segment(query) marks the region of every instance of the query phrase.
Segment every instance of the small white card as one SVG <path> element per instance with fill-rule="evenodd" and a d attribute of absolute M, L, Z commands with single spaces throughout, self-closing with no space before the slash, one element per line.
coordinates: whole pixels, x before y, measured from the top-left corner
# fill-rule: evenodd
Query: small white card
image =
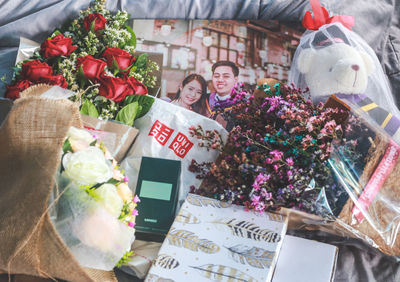
<path fill-rule="evenodd" d="M 198 282 L 207 281 L 270 281 L 287 226 L 286 217 L 279 215 L 245 211 L 243 207 L 230 204 L 192 194 L 189 194 L 174 222 L 145 281 L 168 281 L 183 282 L 194 281 Z"/>
<path fill-rule="evenodd" d="M 304 282 L 329 282 L 333 281 L 336 266 L 337 254 L 337 247 L 335 246 L 315 241 L 292 236 L 286 235 L 284 239 L 272 281 L 275 282 L 285 282 L 289 281 Z"/>

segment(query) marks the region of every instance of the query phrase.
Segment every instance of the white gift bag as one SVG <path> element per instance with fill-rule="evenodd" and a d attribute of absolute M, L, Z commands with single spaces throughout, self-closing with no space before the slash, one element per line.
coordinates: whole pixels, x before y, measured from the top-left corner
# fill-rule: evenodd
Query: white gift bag
<path fill-rule="evenodd" d="M 139 130 L 139 134 L 135 142 L 121 165 L 129 179 L 129 186 L 135 189 L 140 168 L 141 160 L 142 156 L 166 159 L 180 160 L 182 165 L 181 170 L 178 211 L 181 204 L 186 197 L 192 185 L 198 187 L 202 181 L 196 178 L 196 174 L 189 171 L 188 168 L 194 158 L 198 163 L 207 162 L 212 162 L 216 160 L 218 152 L 214 150 L 207 151 L 206 148 L 198 146 L 198 140 L 189 134 L 189 127 L 194 126 L 201 125 L 204 130 L 217 130 L 225 143 L 228 133 L 218 122 L 186 109 L 156 98 L 148 113 L 135 121 L 135 127 Z M 154 171 L 155 175 L 158 172 Z"/>

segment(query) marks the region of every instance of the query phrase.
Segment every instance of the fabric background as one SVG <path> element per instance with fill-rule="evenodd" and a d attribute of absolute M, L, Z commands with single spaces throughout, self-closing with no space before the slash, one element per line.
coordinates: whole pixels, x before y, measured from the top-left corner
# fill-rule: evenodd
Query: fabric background
<path fill-rule="evenodd" d="M 306 10 L 311 10 L 307 0 L 169 0 L 109 0 L 107 5 L 110 10 L 124 9 L 130 13 L 132 18 L 139 19 L 169 18 L 181 19 L 274 19 L 295 24 L 299 24 Z M 37 41 L 43 41 L 51 31 L 60 26 L 66 21 L 77 16 L 80 10 L 86 8 L 90 1 L 74 0 L 0 0 L 0 77 L 6 74 L 6 80 L 10 81 L 19 43 L 20 36 Z M 355 17 L 356 26 L 352 29 L 358 33 L 367 41 L 377 54 L 391 85 L 393 94 L 398 106 L 400 102 L 400 0 L 321 0 L 322 4 L 327 8 L 331 15 L 351 15 Z M 340 249 L 335 281 L 400 281 L 400 266 L 393 258 L 384 255 L 365 245 L 359 241 L 335 237 L 321 233 L 291 232 L 292 234 L 319 240 L 337 245 Z M 132 281 L 132 277 L 118 272 L 120 281 Z M 4 96 L 4 84 L 0 84 L 0 97 Z"/>

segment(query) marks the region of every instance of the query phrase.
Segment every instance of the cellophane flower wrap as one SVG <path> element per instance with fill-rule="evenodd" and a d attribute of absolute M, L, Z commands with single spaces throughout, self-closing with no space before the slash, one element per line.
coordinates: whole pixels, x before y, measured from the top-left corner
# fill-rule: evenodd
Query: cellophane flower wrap
<path fill-rule="evenodd" d="M 146 53 L 139 55 L 135 55 L 136 37 L 133 31 L 127 23 L 129 16 L 126 11 L 119 11 L 115 14 L 111 14 L 105 7 L 105 1 L 99 0 L 94 2 L 92 6 L 82 11 L 80 16 L 56 30 L 35 50 L 30 58 L 17 63 L 13 80 L 7 87 L 5 98 L 17 99 L 22 91 L 33 85 L 40 84 L 48 84 L 70 89 L 76 93 L 71 99 L 79 104 L 81 113 L 103 119 L 113 119 L 132 126 L 135 119 L 145 114 L 149 109 L 153 100 L 146 97 L 149 89 L 155 86 L 156 78 L 153 72 L 158 70 L 159 66 L 148 58 Z"/>
<path fill-rule="evenodd" d="M 53 199 L 55 204 L 51 216 L 56 229 L 76 259 L 82 266 L 96 269 L 109 270 L 124 263 L 133 254 L 130 250 L 135 237 L 135 218 L 138 213 L 136 208 L 139 198 L 133 195 L 127 184 L 128 180 L 102 143 L 85 130 L 71 127 L 68 132 L 63 148 L 63 154 L 57 178 Z"/>
<path fill-rule="evenodd" d="M 302 37 L 293 58 L 289 79 L 297 87 L 303 88 L 308 87 L 314 102 L 319 101 L 326 101 L 325 106 L 335 109 L 342 109 L 342 113 L 334 117 L 343 129 L 343 136 L 333 142 L 332 152 L 328 161 L 331 177 L 317 199 L 316 206 L 319 214 L 326 218 L 332 219 L 349 233 L 360 238 L 389 255 L 400 256 L 399 223 L 399 205 L 398 178 L 400 166 L 398 159 L 400 152 L 400 116 L 392 95 L 387 78 L 375 53 L 362 37 L 351 30 L 355 19 L 347 16 L 329 16 L 328 11 L 320 5 L 319 0 L 311 0 L 314 20 L 308 11 L 302 23 L 307 30 Z"/>
<path fill-rule="evenodd" d="M 398 177 L 400 170 L 400 145 L 367 113 L 362 111 L 359 106 L 355 104 L 345 103 L 337 98 L 331 97 L 326 106 L 341 108 L 345 105 L 351 108 L 338 117 L 338 121 L 343 125 L 343 138 L 336 140 L 332 143 L 333 147 L 328 163 L 332 171 L 333 181 L 327 190 L 322 191 L 316 202 L 319 214 L 326 218 L 332 218 L 339 226 L 343 227 L 353 235 L 360 238 L 389 255 L 400 257 L 399 222 L 399 210 L 400 196 L 398 190 Z"/>
<path fill-rule="evenodd" d="M 238 85 L 232 92 L 233 107 L 231 112 L 224 112 L 225 118 L 234 125 L 226 144 L 222 144 L 220 139 L 215 132 L 203 132 L 202 128 L 192 128 L 192 134 L 203 140 L 205 146 L 211 149 L 220 149 L 222 153 L 216 162 L 199 164 L 194 159 L 190 168 L 200 178 L 204 179 L 201 188 L 192 187 L 193 191 L 200 194 L 241 205 L 245 205 L 249 209 L 261 212 L 274 210 L 284 207 L 310 212 L 315 212 L 314 202 L 324 185 L 329 185 L 328 167 L 326 162 L 330 153 L 332 140 L 341 136 L 342 128 L 331 118 L 338 110 L 324 109 L 322 103 L 315 107 L 311 100 L 303 98 L 305 94 L 298 89 L 278 83 L 274 85 L 260 85 L 260 89 L 266 93 L 266 97 L 256 98 L 245 90 L 242 85 Z"/>

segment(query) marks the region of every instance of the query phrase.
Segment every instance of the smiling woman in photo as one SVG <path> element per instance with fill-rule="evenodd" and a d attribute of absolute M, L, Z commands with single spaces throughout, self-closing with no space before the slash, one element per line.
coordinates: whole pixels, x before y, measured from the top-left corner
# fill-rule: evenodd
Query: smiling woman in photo
<path fill-rule="evenodd" d="M 198 113 L 204 115 L 206 114 L 207 85 L 205 79 L 201 75 L 195 74 L 191 74 L 185 78 L 182 82 L 176 94 L 176 95 L 171 103 L 178 105 Z"/>

